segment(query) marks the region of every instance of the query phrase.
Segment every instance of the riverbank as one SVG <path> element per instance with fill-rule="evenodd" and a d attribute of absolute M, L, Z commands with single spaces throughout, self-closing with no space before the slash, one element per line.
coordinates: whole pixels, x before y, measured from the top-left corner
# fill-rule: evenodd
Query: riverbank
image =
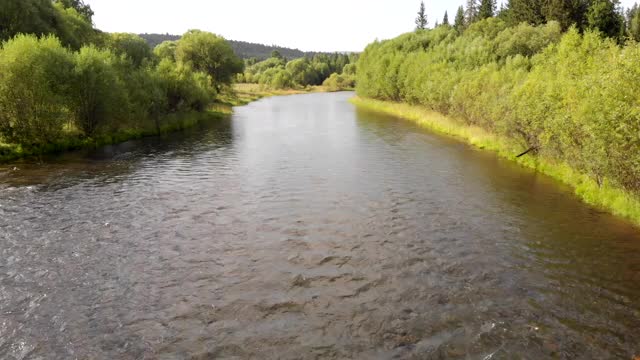
<path fill-rule="evenodd" d="M 384 113 L 412 121 L 423 127 L 438 133 L 458 138 L 478 148 L 492 151 L 503 157 L 552 177 L 571 187 L 579 198 L 589 204 L 630 220 L 637 225 L 640 225 L 640 197 L 615 186 L 605 179 L 601 185 L 586 175 L 578 172 L 566 165 L 531 154 L 517 158 L 516 156 L 526 150 L 514 142 L 494 135 L 479 127 L 466 125 L 442 114 L 418 106 L 387 101 L 383 101 L 359 97 L 354 97 L 350 101 L 359 108 Z"/>
<path fill-rule="evenodd" d="M 281 96 L 312 93 L 329 92 L 329 88 L 322 86 L 311 86 L 299 89 L 269 89 L 259 84 L 243 83 L 233 85 L 235 97 L 229 97 L 228 99 L 233 106 L 245 105 L 262 98 L 276 96 Z"/>
<path fill-rule="evenodd" d="M 157 124 L 149 124 L 145 127 L 126 130 L 93 138 L 80 137 L 74 134 L 70 134 L 59 142 L 36 147 L 27 147 L 17 144 L 7 144 L 0 142 L 0 164 L 24 158 L 37 157 L 47 154 L 115 144 L 144 137 L 155 136 L 186 129 L 194 126 L 200 122 L 224 117 L 233 114 L 233 107 L 242 106 L 266 97 L 313 93 L 328 92 L 328 88 L 321 86 L 315 86 L 299 89 L 276 90 L 264 88 L 257 84 L 235 84 L 232 88 L 222 92 L 213 104 L 204 112 L 175 113 L 167 115 L 161 117 Z"/>
<path fill-rule="evenodd" d="M 186 129 L 192 127 L 201 122 L 215 119 L 219 119 L 232 113 L 232 107 L 226 104 L 216 104 L 206 111 L 202 112 L 175 113 L 162 116 L 156 124 L 148 124 L 147 126 L 136 129 L 128 129 L 109 134 L 105 134 L 97 137 L 81 137 L 71 134 L 59 141 L 42 146 L 32 147 L 28 147 L 18 144 L 5 144 L 0 142 L 0 163 L 4 163 L 25 158 L 29 158 L 36 157 L 48 154 L 109 145 L 150 136 L 156 136 Z"/>

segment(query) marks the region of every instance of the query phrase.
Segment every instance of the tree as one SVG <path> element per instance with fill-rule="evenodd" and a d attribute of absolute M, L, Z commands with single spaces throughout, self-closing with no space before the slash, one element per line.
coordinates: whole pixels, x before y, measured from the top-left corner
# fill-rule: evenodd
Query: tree
<path fill-rule="evenodd" d="M 284 58 L 278 50 L 273 50 L 271 53 L 271 58 L 282 59 L 284 60 Z"/>
<path fill-rule="evenodd" d="M 542 0 L 509 0 L 507 4 L 507 10 L 509 23 L 514 26 L 524 22 L 533 25 L 541 24 L 545 22 L 545 18 L 543 11 Z"/>
<path fill-rule="evenodd" d="M 314 68 L 311 62 L 306 58 L 299 59 L 293 60 L 286 65 L 286 69 L 291 75 L 291 79 L 297 84 L 303 86 L 310 85 L 314 85 L 318 83 L 318 72 Z"/>
<path fill-rule="evenodd" d="M 495 0 L 481 0 L 481 1 L 479 9 L 478 14 L 479 19 L 484 19 L 488 18 L 493 17 L 495 13 L 496 5 Z"/>
<path fill-rule="evenodd" d="M 616 38 L 620 38 L 620 30 L 624 23 L 624 17 L 618 12 L 617 7 L 619 4 L 619 0 L 593 0 L 587 14 L 587 24 L 589 28 L 598 30 L 608 37 Z"/>
<path fill-rule="evenodd" d="M 60 39 L 63 45 L 69 46 L 74 49 L 78 49 L 87 42 L 94 41 L 97 33 L 93 28 L 91 23 L 73 7 L 65 7 L 63 3 L 49 0 L 3 0 L 0 6 L 0 41 L 10 39 L 19 33 L 40 36 L 54 34 Z"/>
<path fill-rule="evenodd" d="M 92 43 L 101 43 L 102 41 L 101 33 L 95 30 L 90 22 L 74 8 L 67 8 L 63 7 L 62 3 L 55 3 L 54 7 L 56 14 L 56 29 L 53 33 L 60 39 L 63 44 L 68 46 L 75 50 L 79 49 L 84 45 Z"/>
<path fill-rule="evenodd" d="M 465 19 L 464 10 L 463 6 L 460 6 L 457 11 L 457 12 L 454 23 L 454 28 L 458 31 L 460 32 L 465 26 Z"/>
<path fill-rule="evenodd" d="M 91 8 L 88 4 L 85 4 L 83 0 L 56 0 L 56 2 L 62 4 L 66 8 L 72 8 L 76 10 L 87 22 L 92 23 L 92 18 L 94 14 L 93 10 Z"/>
<path fill-rule="evenodd" d="M 477 0 L 467 0 L 467 4 L 465 12 L 465 22 L 466 26 L 468 26 L 477 20 L 478 14 L 478 4 Z"/>
<path fill-rule="evenodd" d="M 5 141 L 26 145 L 38 145 L 55 142 L 62 133 L 64 124 L 68 121 L 66 87 L 73 68 L 73 62 L 70 52 L 53 36 L 46 36 L 39 39 L 34 35 L 18 35 L 12 39 L 3 43 L 0 53 L 0 133 Z"/>
<path fill-rule="evenodd" d="M 116 55 L 125 57 L 129 59 L 135 68 L 142 66 L 146 60 L 151 59 L 152 55 L 152 51 L 146 41 L 136 34 L 124 33 L 113 33 L 109 35 L 107 42 L 107 47 L 113 51 Z"/>
<path fill-rule="evenodd" d="M 177 41 L 164 41 L 158 45 L 154 48 L 153 52 L 156 57 L 161 60 L 168 59 L 175 62 L 175 56 L 177 45 Z"/>
<path fill-rule="evenodd" d="M 209 75 L 213 80 L 215 85 L 218 90 L 222 84 L 230 84 L 235 74 L 241 73 L 244 68 L 244 62 L 236 56 L 233 50 L 227 41 L 223 38 L 214 34 L 197 30 L 189 30 L 181 39 L 178 43 L 176 50 L 176 60 L 181 63 L 188 64 L 198 71 L 201 71 Z"/>
<path fill-rule="evenodd" d="M 546 21 L 558 21 L 563 29 L 566 30 L 575 24 L 580 29 L 584 29 L 586 13 L 588 9 L 588 1 L 584 0 L 547 0 L 542 8 Z"/>
<path fill-rule="evenodd" d="M 632 8 L 628 10 L 627 15 L 627 30 L 630 38 L 634 39 L 636 41 L 640 41 L 640 9 L 636 3 Z"/>
<path fill-rule="evenodd" d="M 75 56 L 75 64 L 71 84 L 71 102 L 73 103 L 74 115 L 77 127 L 83 131 L 86 136 L 92 137 L 107 123 L 114 120 L 118 112 L 126 109 L 128 104 L 125 96 L 126 92 L 113 65 L 117 60 L 116 56 L 109 50 L 100 50 L 93 46 L 88 46 L 82 48 Z"/>
<path fill-rule="evenodd" d="M 422 1 L 420 5 L 420 8 L 418 12 L 418 15 L 415 21 L 416 26 L 416 30 L 422 30 L 427 28 L 428 22 L 426 13 L 425 8 L 424 1 Z"/>
<path fill-rule="evenodd" d="M 445 12 L 443 20 L 443 23 L 441 24 L 448 26 L 450 25 L 448 16 L 448 12 L 446 10 Z"/>

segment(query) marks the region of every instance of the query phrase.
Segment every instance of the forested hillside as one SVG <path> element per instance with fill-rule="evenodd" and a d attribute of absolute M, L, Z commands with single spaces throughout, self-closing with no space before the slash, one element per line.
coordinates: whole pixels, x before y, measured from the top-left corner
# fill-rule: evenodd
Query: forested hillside
<path fill-rule="evenodd" d="M 271 46 L 241 41 L 228 40 L 237 55 L 243 59 L 250 59 L 254 58 L 260 60 L 265 60 L 269 58 L 274 51 L 276 51 L 284 57 L 291 60 L 308 56 L 313 56 L 319 53 L 314 52 L 304 52 L 297 49 L 293 49 L 272 45 Z M 173 41 L 178 40 L 181 36 L 166 34 L 145 34 L 147 33 L 139 35 L 147 41 L 151 48 L 154 48 L 161 43 L 165 41 Z"/>
<path fill-rule="evenodd" d="M 640 95 L 640 45 L 636 42 L 639 14 L 636 7 L 624 13 L 615 1 L 601 0 L 568 2 L 558 1 L 513 0 L 497 14 L 492 1 L 483 1 L 479 4 L 471 0 L 471 9 L 460 8 L 453 25 L 442 25 L 430 30 L 418 30 L 387 41 L 376 42 L 368 46 L 357 64 L 357 91 L 360 96 L 419 105 L 453 117 L 463 124 L 481 127 L 493 134 L 519 143 L 521 148 L 552 162 L 566 164 L 591 178 L 600 185 L 609 184 L 640 194 Z"/>

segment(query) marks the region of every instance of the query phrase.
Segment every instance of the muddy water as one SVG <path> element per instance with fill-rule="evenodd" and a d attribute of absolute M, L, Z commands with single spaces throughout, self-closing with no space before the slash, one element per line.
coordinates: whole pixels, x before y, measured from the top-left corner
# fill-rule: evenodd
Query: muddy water
<path fill-rule="evenodd" d="M 0 174 L 0 359 L 98 359 L 281 358 L 549 359 L 629 359 L 640 352 L 640 229 L 580 203 L 563 187 L 545 177 L 396 119 L 357 110 L 346 101 L 352 93 L 291 96 L 266 99 L 238 109 L 234 117 L 165 138 L 151 139 L 3 167 Z"/>

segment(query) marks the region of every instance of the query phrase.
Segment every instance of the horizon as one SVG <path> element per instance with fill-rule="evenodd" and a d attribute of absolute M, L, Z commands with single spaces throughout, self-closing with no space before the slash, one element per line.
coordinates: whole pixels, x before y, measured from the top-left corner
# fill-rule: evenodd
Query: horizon
<path fill-rule="evenodd" d="M 166 1 L 141 0 L 133 2 L 125 0 L 84 0 L 95 11 L 94 22 L 96 27 L 107 32 L 151 33 L 181 35 L 190 29 L 198 29 L 214 33 L 231 40 L 296 49 L 306 52 L 360 52 L 370 43 L 376 40 L 388 39 L 415 30 L 414 20 L 420 5 L 420 0 L 400 0 L 396 1 L 380 0 L 368 1 L 358 0 L 348 1 L 328 0 L 312 10 L 292 0 L 275 0 L 267 3 L 253 0 L 223 3 L 200 0 L 185 0 L 178 6 Z M 464 0 L 451 1 L 425 1 L 430 27 L 434 26 L 436 18 L 441 23 L 446 9 L 452 20 L 458 6 L 464 4 Z M 254 9 L 250 13 L 245 9 Z"/>

